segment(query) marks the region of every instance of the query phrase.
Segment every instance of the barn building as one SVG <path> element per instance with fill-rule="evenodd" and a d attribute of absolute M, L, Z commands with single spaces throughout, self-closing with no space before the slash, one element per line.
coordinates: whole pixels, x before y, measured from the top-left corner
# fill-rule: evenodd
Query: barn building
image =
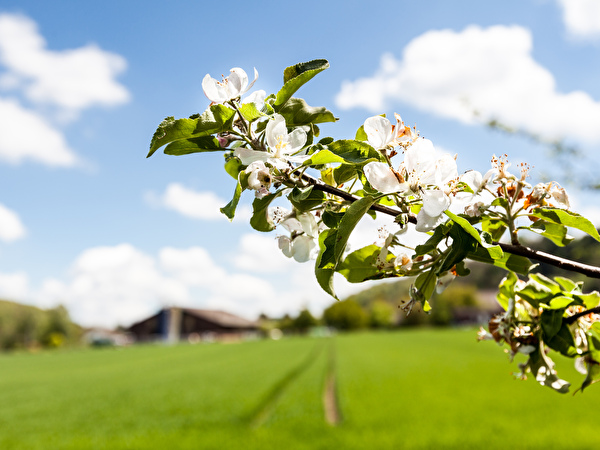
<path fill-rule="evenodd" d="M 136 342 L 153 342 L 160 341 L 173 343 L 185 340 L 192 342 L 202 341 L 229 341 L 252 338 L 259 335 L 258 323 L 248 320 L 227 312 L 212 310 L 170 307 L 162 309 L 156 314 L 130 326 L 128 330 L 134 337 Z"/>

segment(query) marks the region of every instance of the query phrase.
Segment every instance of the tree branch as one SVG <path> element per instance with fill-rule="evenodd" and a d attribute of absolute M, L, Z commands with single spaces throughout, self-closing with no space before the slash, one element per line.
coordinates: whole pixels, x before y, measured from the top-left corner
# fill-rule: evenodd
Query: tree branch
<path fill-rule="evenodd" d="M 525 257 L 563 269 L 583 274 L 591 278 L 600 278 L 600 268 L 570 260 L 540 251 L 521 245 L 517 245 L 501 243 L 497 243 L 505 252 Z"/>
<path fill-rule="evenodd" d="M 525 257 L 563 269 L 582 274 L 592 278 L 600 278 L 600 268 L 570 260 L 540 251 L 521 245 L 501 243 L 496 243 L 505 252 Z M 334 195 L 350 202 L 358 201 L 359 198 L 345 191 L 321 182 L 315 178 L 305 174 L 302 174 L 301 178 L 308 183 L 313 186 L 314 189 Z M 388 215 L 395 217 L 403 213 L 399 210 L 378 204 L 374 204 L 370 209 Z M 416 216 L 410 213 L 407 220 L 411 223 L 416 224 Z"/>
<path fill-rule="evenodd" d="M 314 189 L 335 195 L 345 200 L 352 202 L 359 200 L 359 198 L 343 190 L 318 181 L 318 180 L 308 175 L 303 174 L 302 179 L 312 185 Z M 403 213 L 399 210 L 375 203 L 371 206 L 371 210 L 379 212 L 395 217 Z M 408 214 L 408 221 L 416 225 L 416 216 L 413 214 Z"/>
<path fill-rule="evenodd" d="M 563 319 L 563 323 L 567 324 L 571 324 L 581 317 L 593 313 L 597 314 L 600 313 L 600 306 L 591 309 L 580 312 L 568 317 L 564 318 Z"/>

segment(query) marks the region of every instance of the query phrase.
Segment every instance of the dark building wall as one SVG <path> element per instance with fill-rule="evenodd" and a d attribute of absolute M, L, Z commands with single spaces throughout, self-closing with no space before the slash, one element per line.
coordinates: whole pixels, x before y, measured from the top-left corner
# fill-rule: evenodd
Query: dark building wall
<path fill-rule="evenodd" d="M 190 313 L 183 309 L 170 308 L 162 310 L 157 314 L 145 320 L 132 325 L 129 330 L 135 337 L 138 342 L 148 342 L 162 340 L 173 342 L 182 339 L 188 339 L 189 336 L 195 334 L 203 336 L 208 334 L 219 337 L 236 337 L 240 338 L 247 333 L 256 331 L 255 327 L 250 328 L 230 327 L 225 326 L 195 315 Z"/>

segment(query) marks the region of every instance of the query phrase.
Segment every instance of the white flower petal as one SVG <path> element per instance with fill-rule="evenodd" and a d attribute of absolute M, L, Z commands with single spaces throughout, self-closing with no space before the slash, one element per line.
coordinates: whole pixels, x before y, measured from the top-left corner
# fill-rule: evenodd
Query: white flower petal
<path fill-rule="evenodd" d="M 296 128 L 289 134 L 288 138 L 289 142 L 284 153 L 287 154 L 292 154 L 301 149 L 305 144 L 307 140 L 307 135 L 305 131 L 300 128 Z"/>
<path fill-rule="evenodd" d="M 264 107 L 264 103 L 266 96 L 266 91 L 262 90 L 257 90 L 248 95 L 243 101 L 243 103 L 254 103 L 256 107 L 259 111 Z"/>
<path fill-rule="evenodd" d="M 440 215 L 449 207 L 451 202 L 449 197 L 442 191 L 438 190 L 427 190 L 422 193 L 423 206 L 422 210 L 424 210 L 427 215 L 431 217 L 435 217 Z"/>
<path fill-rule="evenodd" d="M 259 161 L 266 162 L 269 158 L 271 156 L 268 152 L 258 151 L 251 149 L 239 147 L 234 150 L 234 156 L 240 159 L 243 165 L 249 165 L 255 162 Z"/>
<path fill-rule="evenodd" d="M 307 213 L 303 213 L 297 218 L 300 222 L 303 231 L 309 236 L 315 238 L 318 236 L 318 225 L 316 220 L 313 214 Z"/>
<path fill-rule="evenodd" d="M 460 176 L 460 181 L 466 184 L 476 193 L 479 190 L 483 183 L 483 177 L 481 173 L 475 170 L 469 170 Z"/>
<path fill-rule="evenodd" d="M 230 99 L 238 97 L 243 93 L 248 85 L 248 77 L 246 73 L 243 69 L 235 67 L 231 69 L 227 85 L 230 96 Z"/>
<path fill-rule="evenodd" d="M 367 179 L 374 188 L 383 193 L 389 193 L 402 191 L 406 189 L 407 185 L 400 183 L 395 175 L 387 164 L 379 162 L 370 162 L 364 166 L 364 172 Z"/>
<path fill-rule="evenodd" d="M 312 257 L 313 251 L 316 247 L 315 240 L 310 237 L 305 235 L 301 235 L 293 239 L 292 244 L 292 255 L 294 259 L 298 262 L 305 262 L 309 261 Z"/>
<path fill-rule="evenodd" d="M 292 256 L 292 247 L 290 238 L 286 236 L 280 236 L 276 239 L 278 239 L 278 245 L 281 250 L 286 257 L 291 258 Z"/>
<path fill-rule="evenodd" d="M 283 116 L 279 114 L 274 114 L 272 119 L 268 121 L 265 132 L 266 136 L 267 143 L 270 148 L 274 150 L 282 143 L 287 143 L 288 139 L 288 135 L 285 120 Z"/>
<path fill-rule="evenodd" d="M 429 216 L 425 211 L 423 207 L 417 215 L 417 222 L 415 230 L 419 232 L 427 232 L 432 230 L 444 221 L 444 216 L 440 215 L 433 217 Z"/>
<path fill-rule="evenodd" d="M 208 74 L 202 79 L 202 87 L 205 94 L 208 99 L 215 103 L 221 103 L 228 100 L 227 91 L 225 87 L 215 79 Z"/>
<path fill-rule="evenodd" d="M 377 149 L 385 148 L 393 139 L 392 132 L 392 126 L 390 122 L 387 118 L 380 116 L 374 116 L 365 120 L 364 125 L 364 130 L 367 135 L 368 141 L 370 145 Z"/>

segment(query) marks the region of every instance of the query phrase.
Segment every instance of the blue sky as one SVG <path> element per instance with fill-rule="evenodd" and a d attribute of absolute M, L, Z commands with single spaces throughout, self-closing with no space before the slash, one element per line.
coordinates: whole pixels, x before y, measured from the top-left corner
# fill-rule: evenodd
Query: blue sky
<path fill-rule="evenodd" d="M 513 162 L 527 161 L 535 166 L 532 181 L 546 172 L 561 177 L 561 168 L 543 146 L 525 138 L 504 135 L 482 126 L 482 119 L 495 119 L 548 139 L 560 138 L 576 145 L 592 159 L 600 144 L 600 0 L 361 2 L 354 1 L 252 2 L 97 2 L 4 0 L 0 12 L 0 296 L 43 307 L 66 304 L 75 320 L 85 325 L 127 325 L 166 304 L 225 309 L 251 317 L 263 312 L 277 315 L 307 306 L 317 313 L 331 301 L 313 281 L 311 264 L 296 264 L 279 254 L 273 234 L 260 235 L 239 219 L 230 224 L 217 212 L 233 193 L 231 180 L 222 169 L 222 155 L 171 157 L 159 153 L 145 160 L 149 141 L 158 123 L 166 116 L 184 117 L 203 110 L 209 105 L 200 85 L 206 72 L 216 77 L 234 67 L 260 71 L 256 87 L 273 93 L 279 89 L 284 68 L 297 62 L 326 57 L 332 66 L 297 93 L 313 105 L 328 106 L 341 121 L 322 127 L 323 136 L 350 137 L 369 115 L 398 112 L 442 149 L 458 154 L 459 171 L 488 168 L 491 155 L 507 153 Z M 575 209 L 595 219 L 600 216 L 592 195 L 573 190 Z M 339 282 L 342 294 L 358 289 Z M 365 228 L 363 239 L 375 241 Z"/>

